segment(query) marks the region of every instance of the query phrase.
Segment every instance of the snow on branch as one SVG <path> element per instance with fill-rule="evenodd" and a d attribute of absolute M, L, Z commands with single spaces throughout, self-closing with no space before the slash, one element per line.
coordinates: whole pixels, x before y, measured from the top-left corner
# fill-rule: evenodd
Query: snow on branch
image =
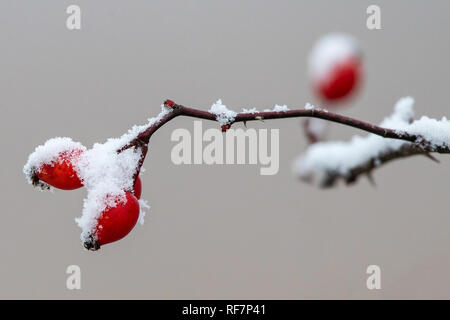
<path fill-rule="evenodd" d="M 415 155 L 424 155 L 436 161 L 429 152 L 450 153 L 450 122 L 444 116 L 441 120 L 431 119 L 425 116 L 418 120 L 413 121 L 414 113 L 413 109 L 414 99 L 407 97 L 399 100 L 395 106 L 393 114 L 381 123 L 379 127 L 389 128 L 399 135 L 404 137 L 408 136 L 416 138 L 409 142 L 396 139 L 384 138 L 380 135 L 372 134 L 365 137 L 355 136 L 348 142 L 321 142 L 310 145 L 305 153 L 298 157 L 293 166 L 294 173 L 303 180 L 310 182 L 317 180 L 321 187 L 331 187 L 339 180 L 344 180 L 347 184 L 355 182 L 360 175 L 367 175 L 372 182 L 371 174 L 374 169 L 392 160 Z"/>
<path fill-rule="evenodd" d="M 133 228 L 137 221 L 143 222 L 144 213 L 142 209 L 148 208 L 146 202 L 140 198 L 139 174 L 147 153 L 149 141 L 152 135 L 166 123 L 179 116 L 184 116 L 218 122 L 224 132 L 235 123 L 301 117 L 316 118 L 353 127 L 371 133 L 366 137 L 354 136 L 350 142 L 321 142 L 310 145 L 306 151 L 295 163 L 295 171 L 302 179 L 312 181 L 315 176 L 322 186 L 333 186 L 339 179 L 349 183 L 356 181 L 359 176 L 365 174 L 370 175 L 372 170 L 392 160 L 420 154 L 433 158 L 431 152 L 450 153 L 450 122 L 445 117 L 440 120 L 423 117 L 419 120 L 413 121 L 413 98 L 403 98 L 397 103 L 393 114 L 382 122 L 380 126 L 330 112 L 307 104 L 304 108 L 290 109 L 285 105 L 259 111 L 253 108 L 237 112 L 230 110 L 219 100 L 207 111 L 202 109 L 186 107 L 169 100 L 165 101 L 158 116 L 149 119 L 145 125 L 135 126 L 119 138 L 110 138 L 104 144 L 96 143 L 89 149 L 69 138 L 55 138 L 38 147 L 30 156 L 24 168 L 24 172 L 29 183 L 47 189 L 53 187 L 65 190 L 72 190 L 84 186 L 87 191 L 82 214 L 76 221 L 82 230 L 81 238 L 86 248 L 92 250 L 98 250 L 100 245 L 121 239 Z"/>

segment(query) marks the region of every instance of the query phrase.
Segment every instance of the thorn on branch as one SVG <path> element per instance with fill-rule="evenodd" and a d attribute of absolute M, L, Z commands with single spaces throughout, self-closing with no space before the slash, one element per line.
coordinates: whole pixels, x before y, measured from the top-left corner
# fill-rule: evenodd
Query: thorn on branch
<path fill-rule="evenodd" d="M 438 163 L 439 165 L 440 161 L 429 153 L 424 153 L 423 155 L 436 163 Z"/>
<path fill-rule="evenodd" d="M 371 171 L 368 171 L 367 174 L 366 173 L 368 179 L 370 183 L 373 187 L 376 187 L 376 184 Z"/>

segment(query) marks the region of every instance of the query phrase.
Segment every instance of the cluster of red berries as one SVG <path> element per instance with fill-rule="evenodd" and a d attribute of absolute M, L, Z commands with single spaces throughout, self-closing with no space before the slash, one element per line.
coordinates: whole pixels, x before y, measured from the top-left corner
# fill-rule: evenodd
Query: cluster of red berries
<path fill-rule="evenodd" d="M 140 209 L 138 199 L 140 199 L 142 190 L 142 183 L 139 175 L 135 182 L 133 190 L 125 190 L 125 199 L 119 198 L 113 201 L 116 205 L 113 207 L 108 207 L 98 216 L 96 228 L 92 232 L 91 237 L 92 243 L 85 243 L 85 248 L 97 250 L 101 245 L 120 240 L 128 234 L 135 226 L 139 217 Z M 45 163 L 35 170 L 35 177 L 40 180 L 56 188 L 64 190 L 73 190 L 82 187 L 83 183 L 74 167 L 82 155 L 85 150 L 77 149 L 62 152 L 50 163 Z"/>

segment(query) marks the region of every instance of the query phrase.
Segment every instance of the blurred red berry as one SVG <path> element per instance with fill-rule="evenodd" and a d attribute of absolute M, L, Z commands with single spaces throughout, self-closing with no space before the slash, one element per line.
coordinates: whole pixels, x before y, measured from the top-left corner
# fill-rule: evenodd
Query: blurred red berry
<path fill-rule="evenodd" d="M 361 81 L 362 76 L 360 59 L 351 57 L 346 60 L 338 63 L 330 70 L 326 78 L 323 79 L 315 85 L 316 94 L 323 100 L 330 101 L 336 101 L 348 97 L 355 92 Z"/>
<path fill-rule="evenodd" d="M 314 92 L 322 101 L 326 107 L 330 107 L 343 100 L 353 95 L 363 81 L 363 67 L 361 50 L 358 41 L 350 35 L 342 34 L 328 34 L 319 39 L 313 48 L 309 57 L 309 67 L 310 75 Z"/>

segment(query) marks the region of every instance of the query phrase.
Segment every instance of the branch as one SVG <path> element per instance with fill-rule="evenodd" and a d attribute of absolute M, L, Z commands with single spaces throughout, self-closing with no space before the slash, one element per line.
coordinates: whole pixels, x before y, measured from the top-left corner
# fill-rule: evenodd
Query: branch
<path fill-rule="evenodd" d="M 326 110 L 315 108 L 308 108 L 304 109 L 300 109 L 281 111 L 245 112 L 238 113 L 226 123 L 221 125 L 223 131 L 229 129 L 233 123 L 241 122 L 258 121 L 273 119 L 296 118 L 304 117 L 321 119 L 337 123 L 359 129 L 384 138 L 394 139 L 407 142 L 401 148 L 382 153 L 371 159 L 352 168 L 347 173 L 341 173 L 337 171 L 328 171 L 323 179 L 321 185 L 327 187 L 332 186 L 340 177 L 348 183 L 356 181 L 358 177 L 363 174 L 370 176 L 372 170 L 381 165 L 395 159 L 407 157 L 420 154 L 430 157 L 430 152 L 445 153 L 450 153 L 450 149 L 448 145 L 437 145 L 423 136 L 405 131 L 386 128 L 366 122 L 330 112 Z M 150 139 L 153 134 L 166 123 L 179 116 L 183 116 L 220 122 L 217 113 L 189 107 L 177 104 L 170 100 L 165 100 L 164 106 L 173 110 L 166 114 L 158 121 L 152 124 L 128 144 L 117 151 L 120 152 L 129 148 L 133 147 L 142 149 L 142 157 L 136 172 L 136 178 L 147 154 L 148 144 Z"/>
<path fill-rule="evenodd" d="M 254 109 L 237 113 L 228 109 L 219 100 L 207 111 L 183 106 L 167 99 L 159 116 L 149 119 L 145 126 L 135 126 L 118 139 L 109 139 L 103 144 L 95 144 L 89 151 L 82 144 L 71 139 L 58 137 L 49 140 L 30 155 L 23 171 L 30 183 L 37 184 L 41 178 L 37 173 L 43 174 L 47 183 L 58 188 L 70 190 L 85 186 L 89 192 L 84 203 L 82 217 L 75 219 L 82 230 L 81 237 L 87 248 L 97 250 L 101 241 L 91 237 L 95 232 L 92 228 L 97 226 L 103 214 L 115 208 L 112 203 L 118 204 L 115 197 L 123 196 L 124 192 L 134 192 L 133 177 L 135 183 L 147 154 L 149 141 L 152 135 L 166 123 L 179 116 L 183 116 L 219 122 L 223 132 L 229 129 L 234 122 L 258 121 L 300 117 L 321 119 L 353 127 L 371 133 L 365 137 L 354 137 L 350 142 L 319 142 L 309 145 L 305 153 L 298 162 L 299 172 L 302 178 L 311 178 L 313 174 L 318 173 L 321 179 L 321 186 L 333 186 L 339 179 L 349 183 L 355 182 L 359 176 L 366 174 L 370 179 L 372 170 L 392 160 L 421 154 L 435 160 L 429 153 L 450 153 L 450 121 L 445 118 L 438 120 L 423 117 L 419 120 L 413 121 L 412 98 L 404 98 L 397 102 L 393 114 L 382 122 L 379 126 L 312 107 L 308 104 L 304 109 L 290 110 L 285 106 L 277 106 L 272 110 L 259 112 Z M 133 212 L 138 214 L 140 206 L 134 206 Z M 45 174 L 44 165 L 52 169 Z M 130 148 L 136 149 L 121 153 Z M 75 176 L 76 182 L 71 181 Z"/>
<path fill-rule="evenodd" d="M 325 171 L 319 183 L 322 188 L 329 188 L 334 186 L 339 180 L 343 180 L 348 185 L 354 184 L 360 176 L 366 176 L 372 185 L 376 185 L 375 184 L 372 174 L 373 170 L 393 160 L 404 158 L 416 155 L 423 155 L 432 160 L 439 163 L 437 159 L 431 155 L 420 146 L 416 144 L 405 143 L 397 150 L 391 150 L 381 154 L 376 157 L 373 157 L 356 166 L 352 167 L 348 172 L 344 173 L 335 170 Z M 307 182 L 311 182 L 311 176 L 307 175 L 303 176 L 299 175 L 301 179 Z M 448 150 L 444 152 L 439 153 L 450 153 Z"/>
<path fill-rule="evenodd" d="M 232 122 L 228 123 L 228 127 L 237 122 L 259 121 L 263 120 L 304 117 L 317 118 L 338 123 L 365 131 L 387 138 L 398 139 L 406 141 L 413 142 L 420 140 L 420 136 L 412 135 L 406 132 L 401 132 L 394 130 L 385 128 L 352 118 L 329 112 L 326 110 L 313 108 L 301 109 L 282 111 L 271 111 L 238 113 Z M 157 123 L 151 126 L 146 130 L 139 134 L 138 139 L 148 142 L 152 134 L 170 120 L 178 116 L 185 116 L 213 121 L 217 121 L 217 115 L 211 112 L 193 108 L 186 107 L 182 105 L 177 104 L 170 100 L 166 100 L 164 105 L 175 110 L 165 116 Z"/>

